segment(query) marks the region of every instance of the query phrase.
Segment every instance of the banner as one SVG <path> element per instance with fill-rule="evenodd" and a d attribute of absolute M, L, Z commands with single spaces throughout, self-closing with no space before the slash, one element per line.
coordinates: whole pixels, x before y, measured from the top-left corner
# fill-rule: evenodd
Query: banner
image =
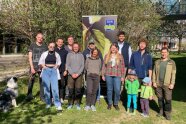
<path fill-rule="evenodd" d="M 86 49 L 88 42 L 93 41 L 95 42 L 96 46 L 101 52 L 103 56 L 104 57 L 107 53 L 110 47 L 111 43 L 117 41 L 116 37 L 117 35 L 117 15 L 92 15 L 88 16 L 84 16 L 82 17 L 83 35 L 83 49 Z"/>

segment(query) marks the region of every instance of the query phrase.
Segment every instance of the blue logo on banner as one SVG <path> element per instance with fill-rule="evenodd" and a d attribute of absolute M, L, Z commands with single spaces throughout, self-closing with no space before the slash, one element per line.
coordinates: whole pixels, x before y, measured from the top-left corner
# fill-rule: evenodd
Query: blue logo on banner
<path fill-rule="evenodd" d="M 106 20 L 104 28 L 106 31 L 115 30 L 115 21 L 113 20 Z"/>

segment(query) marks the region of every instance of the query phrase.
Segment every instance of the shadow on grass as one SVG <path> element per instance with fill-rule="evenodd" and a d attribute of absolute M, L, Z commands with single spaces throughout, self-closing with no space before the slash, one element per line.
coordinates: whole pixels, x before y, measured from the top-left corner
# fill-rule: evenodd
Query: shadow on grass
<path fill-rule="evenodd" d="M 27 102 L 25 101 L 27 89 L 27 84 L 28 80 L 27 78 L 25 79 L 20 79 L 18 80 L 19 90 L 19 95 L 16 100 L 19 107 L 15 108 L 11 108 L 7 113 L 0 112 L 0 120 L 1 124 L 6 123 L 10 124 L 25 123 L 29 124 L 32 123 L 52 123 L 52 116 L 58 114 L 57 110 L 53 107 L 49 109 L 47 109 L 45 108 L 45 104 L 40 101 L 37 97 L 39 94 L 39 92 L 37 92 L 35 93 L 36 99 L 34 99 L 30 102 Z M 1 89 L 4 89 L 6 85 L 6 83 L 1 84 Z M 36 84 L 36 88 L 37 86 L 38 88 L 38 84 Z M 34 90 L 39 89 L 37 88 Z"/>
<path fill-rule="evenodd" d="M 174 62 L 175 61 L 177 69 L 176 80 L 175 89 L 174 87 L 173 94 L 173 100 L 177 101 L 181 101 L 186 102 L 186 94 L 185 96 L 186 92 L 186 57 L 180 57 L 178 58 L 173 58 Z"/>
<path fill-rule="evenodd" d="M 52 109 L 47 109 L 45 108 L 45 104 L 40 102 L 40 100 L 35 99 L 30 102 L 25 103 L 25 102 L 18 103 L 19 108 L 12 108 L 9 112 L 5 113 L 0 113 L 1 114 L 0 121 L 2 123 L 7 123 L 11 124 L 24 123 L 30 124 L 31 123 L 52 123 L 52 117 L 53 115 L 57 115 L 58 113 L 55 109 L 51 108 Z M 22 98 L 25 98 L 23 94 L 21 94 L 18 101 Z M 46 118 L 43 118 L 44 117 Z"/>

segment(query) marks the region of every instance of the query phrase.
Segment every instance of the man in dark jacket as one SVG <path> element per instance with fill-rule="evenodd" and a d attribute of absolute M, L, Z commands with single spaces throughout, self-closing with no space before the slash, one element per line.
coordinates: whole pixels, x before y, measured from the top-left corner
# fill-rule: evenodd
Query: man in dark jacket
<path fill-rule="evenodd" d="M 125 35 L 126 35 L 124 31 L 120 31 L 118 34 L 118 39 L 119 53 L 122 54 L 123 58 L 124 58 L 125 66 L 125 75 L 126 75 L 130 60 L 132 54 L 132 50 L 130 45 L 125 39 Z"/>
<path fill-rule="evenodd" d="M 132 70 L 135 70 L 137 74 L 140 84 L 142 83 L 142 79 L 146 77 L 149 77 L 151 80 L 152 72 L 152 57 L 146 49 L 148 45 L 148 43 L 147 39 L 143 38 L 141 38 L 138 43 L 139 47 L 139 50 L 134 52 L 133 53 L 130 60 L 129 73 L 131 69 Z"/>
<path fill-rule="evenodd" d="M 65 78 L 67 74 L 66 68 L 65 64 L 66 66 L 66 58 L 68 53 L 69 52 L 65 50 L 64 46 L 64 42 L 62 38 L 58 38 L 56 41 L 57 47 L 56 46 L 55 50 L 60 56 L 61 60 L 61 64 L 59 68 L 60 76 L 61 76 L 61 80 L 59 80 L 59 96 L 62 104 L 63 102 L 63 101 L 65 97 L 65 85 L 66 87 L 65 82 Z"/>

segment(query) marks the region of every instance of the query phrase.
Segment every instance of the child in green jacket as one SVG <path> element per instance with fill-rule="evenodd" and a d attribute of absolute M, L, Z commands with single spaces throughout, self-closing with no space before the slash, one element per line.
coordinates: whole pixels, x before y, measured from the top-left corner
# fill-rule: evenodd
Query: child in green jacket
<path fill-rule="evenodd" d="M 127 91 L 127 114 L 129 114 L 131 103 L 131 99 L 133 102 L 133 103 L 134 107 L 133 105 L 134 110 L 132 114 L 133 115 L 137 114 L 136 113 L 137 105 L 137 97 L 139 86 L 139 82 L 137 78 L 136 72 L 133 70 L 129 72 L 127 76 L 127 79 L 125 81 L 125 88 Z"/>
<path fill-rule="evenodd" d="M 149 115 L 149 100 L 152 100 L 153 94 L 153 90 L 150 84 L 151 83 L 151 79 L 148 77 L 146 77 L 142 80 L 143 84 L 141 87 L 140 101 L 142 112 L 141 116 L 142 115 L 144 117 L 148 117 Z"/>

